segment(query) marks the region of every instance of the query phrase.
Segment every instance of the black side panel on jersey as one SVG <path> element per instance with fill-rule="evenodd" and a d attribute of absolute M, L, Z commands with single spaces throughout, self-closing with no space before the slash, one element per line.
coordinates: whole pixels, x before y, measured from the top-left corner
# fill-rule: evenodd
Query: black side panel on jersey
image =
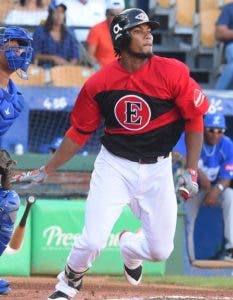
<path fill-rule="evenodd" d="M 101 140 L 103 145 L 111 152 L 116 155 L 133 161 L 146 160 L 152 160 L 159 156 L 167 155 L 173 148 L 176 144 L 180 136 L 184 129 L 184 119 L 180 119 L 175 121 L 157 129 L 143 134 L 133 135 L 117 135 L 105 134 Z"/>

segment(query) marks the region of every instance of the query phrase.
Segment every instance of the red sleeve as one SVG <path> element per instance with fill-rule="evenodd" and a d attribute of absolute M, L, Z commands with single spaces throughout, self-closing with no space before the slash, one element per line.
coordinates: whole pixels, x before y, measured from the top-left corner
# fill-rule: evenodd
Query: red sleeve
<path fill-rule="evenodd" d="M 203 132 L 203 127 L 204 129 L 203 122 L 203 116 L 198 116 L 198 117 L 191 119 L 187 120 L 185 123 L 185 132 Z"/>
<path fill-rule="evenodd" d="M 82 134 L 76 130 L 74 129 L 76 128 L 70 127 L 67 131 L 65 135 L 72 139 L 74 141 L 80 146 L 82 147 L 87 141 L 90 138 L 91 134 L 86 135 Z"/>
<path fill-rule="evenodd" d="M 183 64 L 176 67 L 181 67 L 179 71 L 180 75 L 178 80 L 175 85 L 175 92 L 176 98 L 175 102 L 182 116 L 185 120 L 194 119 L 205 114 L 209 107 L 208 99 L 201 89 L 199 85 L 190 77 L 189 73 L 189 69 Z"/>
<path fill-rule="evenodd" d="M 87 83 L 85 83 L 78 96 L 73 109 L 71 113 L 70 119 L 71 127 L 65 134 L 70 137 L 80 145 L 82 145 L 86 142 L 93 132 L 99 127 L 101 118 L 99 107 L 93 96 L 87 91 Z"/>

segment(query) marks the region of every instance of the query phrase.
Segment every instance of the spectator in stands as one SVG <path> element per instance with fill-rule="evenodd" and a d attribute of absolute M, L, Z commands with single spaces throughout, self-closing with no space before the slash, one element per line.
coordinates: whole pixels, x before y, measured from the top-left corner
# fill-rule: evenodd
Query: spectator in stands
<path fill-rule="evenodd" d="M 109 28 L 114 16 L 118 15 L 122 11 L 124 10 L 125 6 L 124 0 L 108 0 L 106 7 L 106 20 L 102 21 L 102 22 L 95 25 L 90 29 L 87 39 L 86 43 L 87 45 L 88 53 L 93 62 L 93 64 L 96 70 L 112 61 L 115 57 L 114 51 L 110 34 Z"/>
<path fill-rule="evenodd" d="M 33 36 L 34 44 L 33 42 L 34 54 L 34 62 L 43 67 L 48 68 L 57 65 L 61 65 L 70 64 L 74 65 L 78 64 L 79 60 L 79 49 L 78 44 L 75 38 L 70 30 L 66 27 L 65 22 L 65 13 L 67 8 L 64 1 L 56 0 L 50 2 L 49 9 L 49 13 L 47 18 L 44 24 L 37 27 L 34 32 Z"/>
<path fill-rule="evenodd" d="M 233 88 L 233 3 L 229 3 L 224 6 L 220 15 L 216 23 L 216 27 L 215 34 L 217 40 L 223 42 L 224 44 L 224 56 L 226 63 L 226 64 L 222 73 L 218 79 L 215 85 L 215 89 L 229 89 Z"/>
<path fill-rule="evenodd" d="M 83 42 L 85 42 L 90 28 L 97 24 L 105 19 L 105 11 L 106 9 L 105 0 L 68 0 L 66 6 L 67 4 L 67 26 L 76 27 L 74 31 L 77 39 Z"/>
<path fill-rule="evenodd" d="M 9 11 L 4 21 L 4 24 L 9 25 L 14 25 L 35 26 L 39 25 L 41 21 L 46 19 L 48 14 L 48 11 L 44 7 L 42 0 L 19 0 L 20 4 L 14 9 Z"/>
<path fill-rule="evenodd" d="M 224 255 L 223 259 L 226 260 L 233 261 L 233 190 L 230 186 L 233 175 L 233 143 L 231 139 L 224 135 L 226 124 L 224 116 L 218 113 L 213 114 L 206 114 L 204 121 L 204 140 L 198 166 L 198 174 L 200 190 L 197 195 L 195 195 L 185 203 L 187 210 L 187 219 L 186 226 L 189 257 L 191 261 L 195 259 L 194 241 L 193 241 L 195 221 L 198 215 L 199 209 L 202 204 L 211 207 L 217 205 L 221 206 L 223 212 L 225 244 L 226 253 Z M 181 139 L 174 149 L 185 156 L 185 150 L 179 147 L 182 143 Z"/>

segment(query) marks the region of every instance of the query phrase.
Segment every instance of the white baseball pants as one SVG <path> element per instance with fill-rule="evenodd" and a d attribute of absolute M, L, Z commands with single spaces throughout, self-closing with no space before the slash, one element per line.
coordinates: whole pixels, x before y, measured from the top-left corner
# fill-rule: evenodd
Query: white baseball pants
<path fill-rule="evenodd" d="M 101 150 L 96 159 L 92 175 L 89 194 L 86 201 L 85 220 L 85 225 L 82 234 L 76 238 L 71 251 L 67 260 L 68 265 L 76 272 L 82 272 L 91 267 L 92 263 L 106 245 L 108 239 L 114 225 L 124 208 L 128 203 L 136 217 L 140 219 L 142 232 L 138 233 L 122 235 L 121 244 L 121 251 L 124 263 L 130 268 L 134 268 L 140 265 L 143 260 L 154 261 L 167 260 L 173 249 L 173 242 L 175 233 L 177 216 L 177 203 L 174 189 L 171 160 L 171 156 L 160 160 L 156 163 L 152 164 L 142 164 L 118 157 L 112 154 L 102 146 Z M 55 288 L 62 291 L 72 297 L 77 291 L 67 285 L 63 279 L 63 272 L 58 275 L 59 282 Z"/>

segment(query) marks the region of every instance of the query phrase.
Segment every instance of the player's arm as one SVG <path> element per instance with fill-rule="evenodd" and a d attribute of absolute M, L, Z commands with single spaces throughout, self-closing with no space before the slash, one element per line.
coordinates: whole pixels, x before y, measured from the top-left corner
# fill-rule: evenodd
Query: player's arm
<path fill-rule="evenodd" d="M 79 144 L 68 136 L 65 136 L 60 146 L 57 150 L 52 157 L 45 166 L 45 170 L 47 174 L 51 173 L 57 169 L 59 167 L 68 161 L 78 152 L 81 147 Z"/>
<path fill-rule="evenodd" d="M 186 168 L 195 170 L 197 173 L 198 161 L 199 159 L 202 146 L 203 138 L 203 133 L 201 132 L 186 132 L 185 135 L 185 139 L 187 152 L 186 157 Z"/>
<path fill-rule="evenodd" d="M 180 179 L 179 184 L 179 189 L 181 196 L 185 199 L 189 199 L 192 195 L 198 193 L 197 174 L 198 162 L 200 155 L 201 150 L 203 141 L 203 119 L 202 115 L 197 117 L 186 120 L 185 125 L 185 133 L 186 155 L 186 163 L 185 170 Z"/>

